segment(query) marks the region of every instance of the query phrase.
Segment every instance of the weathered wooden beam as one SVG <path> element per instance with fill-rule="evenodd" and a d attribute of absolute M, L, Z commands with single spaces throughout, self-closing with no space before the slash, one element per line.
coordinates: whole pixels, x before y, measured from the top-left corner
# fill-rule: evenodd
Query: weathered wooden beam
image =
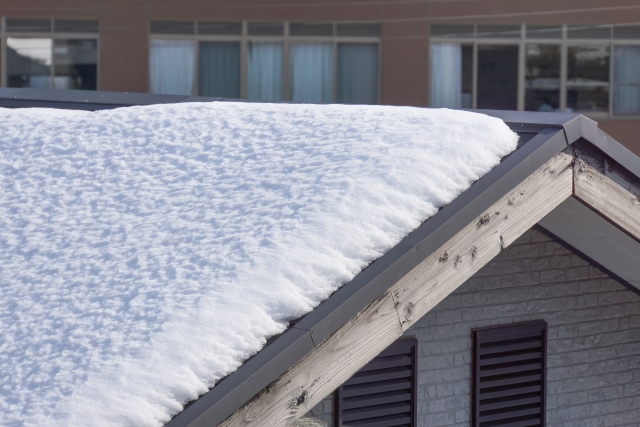
<path fill-rule="evenodd" d="M 639 183 L 618 165 L 606 157 L 599 159 L 587 151 L 576 148 L 576 162 L 574 172 L 574 187 L 575 197 L 603 216 L 636 239 L 640 241 L 640 188 Z"/>
<path fill-rule="evenodd" d="M 473 223 L 470 224 L 403 278 L 392 289 L 392 294 L 398 310 L 403 330 L 406 330 L 464 282 L 495 257 L 501 250 L 509 245 L 572 194 L 573 156 L 561 152 L 496 203 Z"/>
<path fill-rule="evenodd" d="M 572 194 L 573 156 L 560 153 L 501 199 L 429 257 L 375 301 L 323 342 L 306 357 L 262 391 L 253 399 L 219 425 L 223 427 L 265 427 L 290 425 L 307 412 L 399 337 L 405 330 L 523 233 Z"/>

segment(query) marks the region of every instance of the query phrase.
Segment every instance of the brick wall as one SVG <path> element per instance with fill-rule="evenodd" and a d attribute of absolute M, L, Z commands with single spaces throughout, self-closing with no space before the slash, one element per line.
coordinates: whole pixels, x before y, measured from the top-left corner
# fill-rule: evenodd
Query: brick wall
<path fill-rule="evenodd" d="M 548 356 L 547 417 L 548 427 L 615 427 L 640 426 L 640 297 L 539 232 L 532 230 L 524 235 L 420 320 L 406 333 L 419 338 L 418 426 L 433 426 L 468 427 L 470 423 L 471 328 L 540 319 L 548 321 Z M 331 401 L 324 401 L 299 422 L 298 427 L 323 427 L 331 425 Z"/>

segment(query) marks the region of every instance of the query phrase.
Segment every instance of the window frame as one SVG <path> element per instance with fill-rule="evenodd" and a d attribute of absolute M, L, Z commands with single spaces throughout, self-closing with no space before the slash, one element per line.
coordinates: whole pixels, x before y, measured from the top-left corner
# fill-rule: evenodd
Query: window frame
<path fill-rule="evenodd" d="M 332 57 L 333 63 L 332 80 L 332 97 L 331 102 L 335 103 L 337 94 L 337 47 L 339 43 L 351 43 L 376 44 L 378 49 L 378 69 L 376 102 L 380 104 L 381 92 L 381 36 L 338 36 L 336 30 L 337 22 L 330 22 L 334 29 L 332 36 L 316 36 L 290 35 L 289 29 L 291 21 L 283 21 L 283 35 L 248 35 L 248 29 L 249 23 L 268 23 L 274 21 L 254 21 L 242 20 L 241 25 L 242 31 L 240 35 L 225 35 L 193 34 L 153 34 L 149 31 L 149 40 L 192 40 L 195 46 L 194 82 L 191 95 L 198 96 L 199 91 L 198 80 L 199 51 L 198 46 L 199 42 L 240 42 L 240 99 L 247 99 L 247 86 L 248 70 L 247 59 L 249 42 L 269 42 L 282 43 L 283 47 L 282 82 L 282 100 L 286 102 L 291 100 L 290 61 L 290 49 L 292 44 L 307 43 L 332 43 Z M 151 91 L 150 77 L 147 91 Z M 151 71 L 149 67 L 148 72 L 149 78 Z M 340 24 L 348 24 L 348 22 L 340 22 Z M 357 24 L 365 24 L 365 22 L 357 22 Z M 188 22 L 198 22 L 196 21 L 184 21 Z M 150 48 L 147 53 L 150 55 Z"/>
<path fill-rule="evenodd" d="M 524 111 L 525 105 L 526 57 L 526 44 L 559 45 L 561 58 L 560 71 L 560 112 L 566 112 L 567 106 L 568 48 L 574 46 L 607 46 L 609 50 L 609 88 L 608 111 L 602 112 L 582 112 L 585 116 L 595 119 L 640 120 L 640 114 L 634 115 L 616 115 L 613 110 L 614 62 L 615 46 L 640 46 L 640 39 L 617 39 L 612 36 L 608 38 L 568 38 L 568 24 L 558 25 L 561 29 L 561 37 L 549 38 L 527 37 L 527 24 L 521 24 L 520 36 L 493 38 L 477 36 L 477 24 L 473 24 L 473 33 L 457 36 L 435 35 L 430 37 L 429 44 L 442 43 L 453 43 L 473 45 L 473 67 L 472 108 L 477 109 L 477 97 L 478 45 L 499 44 L 519 45 L 518 86 L 518 111 Z M 615 28 L 616 24 L 596 26 Z M 427 80 L 430 81 L 430 74 Z"/>
<path fill-rule="evenodd" d="M 50 32 L 10 32 L 7 30 L 6 17 L 0 17 L 0 87 L 8 87 L 7 74 L 6 50 L 8 38 L 47 38 L 52 40 L 51 47 L 51 54 L 52 62 L 50 76 L 50 85 L 49 89 L 53 89 L 53 79 L 55 76 L 54 50 L 55 46 L 54 40 L 96 40 L 96 91 L 100 90 L 101 86 L 101 75 L 100 68 L 101 46 L 99 33 L 66 32 L 54 32 L 54 18 L 50 19 L 52 24 Z"/>

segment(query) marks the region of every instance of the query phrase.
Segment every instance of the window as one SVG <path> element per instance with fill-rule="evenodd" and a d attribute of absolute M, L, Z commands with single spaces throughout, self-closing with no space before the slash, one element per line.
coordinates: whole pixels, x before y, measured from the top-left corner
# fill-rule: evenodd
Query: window
<path fill-rule="evenodd" d="M 337 74 L 337 102 L 348 104 L 377 104 L 378 100 L 378 48 L 377 44 L 351 43 L 338 43 Z"/>
<path fill-rule="evenodd" d="M 472 427 L 506 425 L 538 426 L 545 427 L 547 324 L 543 321 L 530 322 L 505 326 L 484 328 L 473 330 Z"/>
<path fill-rule="evenodd" d="M 417 395 L 416 391 L 417 381 L 417 339 L 400 339 L 386 349 L 341 386 L 335 393 L 334 401 L 335 427 L 360 426 L 368 426 L 372 425 L 413 427 L 417 426 L 416 414 L 417 404 Z"/>
<path fill-rule="evenodd" d="M 472 108 L 473 62 L 473 46 L 465 44 L 449 43 L 439 43 L 430 45 L 431 83 L 431 106 L 443 108 Z"/>
<path fill-rule="evenodd" d="M 267 101 L 291 100 L 295 102 L 319 103 L 378 104 L 378 74 L 380 25 L 367 23 L 318 23 L 244 22 L 228 23 L 181 21 L 153 21 L 150 26 L 150 90 L 154 93 L 188 94 Z"/>
<path fill-rule="evenodd" d="M 533 44 L 526 45 L 525 104 L 525 110 L 530 111 L 536 111 L 551 112 L 560 110 L 560 45 Z"/>
<path fill-rule="evenodd" d="M 199 95 L 206 96 L 234 98 L 240 98 L 240 42 L 200 42 L 199 45 L 198 81 Z"/>
<path fill-rule="evenodd" d="M 588 46 L 569 46 L 568 51 L 567 100 L 567 110 L 578 112 L 608 112 L 609 108 L 609 46 L 594 47 Z"/>
<path fill-rule="evenodd" d="M 517 109 L 518 67 L 518 46 L 510 45 L 478 45 L 478 69 L 477 73 L 478 77 L 477 102 L 477 108 L 486 109 L 501 109 L 513 110 Z"/>
<path fill-rule="evenodd" d="M 614 51 L 613 104 L 613 113 L 619 115 L 640 115 L 640 45 L 638 46 L 616 46 Z"/>
<path fill-rule="evenodd" d="M 6 52 L 5 71 L 6 79 L 5 84 L 10 87 L 96 90 L 98 86 L 98 25 L 97 21 L 52 20 L 47 19 L 7 19 L 5 48 Z"/>
<path fill-rule="evenodd" d="M 435 24 L 431 26 L 430 65 L 430 106 L 435 107 L 509 109 L 549 112 L 580 112 L 599 120 L 611 116 L 640 116 L 640 78 L 637 70 L 640 65 L 640 25 L 614 25 L 586 26 L 551 25 L 513 25 Z"/>
<path fill-rule="evenodd" d="M 272 101 L 280 101 L 282 98 L 282 83 L 283 43 L 274 42 L 250 42 L 248 48 L 248 67 L 247 98 L 251 100 Z"/>
<path fill-rule="evenodd" d="M 193 72 L 195 53 L 194 45 L 192 41 L 184 40 L 151 40 L 150 53 L 150 76 L 151 88 L 153 93 L 159 93 L 177 95 L 186 95 L 191 94 L 193 87 Z"/>

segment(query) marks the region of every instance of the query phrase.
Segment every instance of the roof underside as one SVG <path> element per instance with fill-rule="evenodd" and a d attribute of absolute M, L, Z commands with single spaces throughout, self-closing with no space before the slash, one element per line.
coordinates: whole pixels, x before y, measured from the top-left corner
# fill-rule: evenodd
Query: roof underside
<path fill-rule="evenodd" d="M 374 301 L 394 284 L 505 195 L 556 155 L 575 143 L 592 146 L 640 182 L 640 159 L 597 128 L 597 124 L 581 115 L 475 110 L 502 119 L 520 135 L 521 146 L 499 165 L 362 272 L 266 347 L 168 423 L 170 427 L 217 425 L 311 352 L 323 341 Z M 640 246 L 638 240 L 574 197 L 570 197 L 539 222 L 539 226 L 635 291 L 640 290 L 640 266 L 637 262 Z M 45 91 L 0 89 L 0 107 L 48 107 L 93 110 L 122 106 L 180 102 L 225 101 L 220 99 L 139 94 L 123 94 L 100 92 Z"/>

